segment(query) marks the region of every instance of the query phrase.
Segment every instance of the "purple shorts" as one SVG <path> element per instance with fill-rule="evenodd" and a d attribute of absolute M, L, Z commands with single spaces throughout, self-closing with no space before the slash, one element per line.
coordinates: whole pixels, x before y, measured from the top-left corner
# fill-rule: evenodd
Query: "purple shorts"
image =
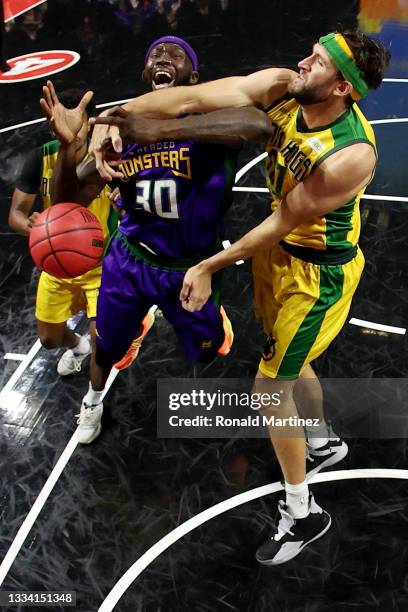
<path fill-rule="evenodd" d="M 140 258 L 132 252 L 120 235 L 113 239 L 103 260 L 101 284 L 98 298 L 96 323 L 97 333 L 97 345 L 118 360 L 123 357 L 133 340 L 140 333 L 142 321 L 151 306 L 155 304 L 162 310 L 164 316 L 172 325 L 187 358 L 191 361 L 213 359 L 224 340 L 223 322 L 217 298 L 218 292 L 214 292 L 201 311 L 191 313 L 182 308 L 179 296 L 185 272 L 158 267 Z"/>

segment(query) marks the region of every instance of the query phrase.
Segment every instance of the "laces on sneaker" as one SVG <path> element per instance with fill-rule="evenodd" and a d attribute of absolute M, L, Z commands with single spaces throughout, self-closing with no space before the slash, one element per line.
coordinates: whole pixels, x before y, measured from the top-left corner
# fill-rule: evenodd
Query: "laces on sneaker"
<path fill-rule="evenodd" d="M 70 370 L 79 372 L 81 369 L 81 363 L 84 357 L 85 356 L 80 356 L 83 358 L 82 359 L 77 357 L 73 352 L 71 349 L 70 352 L 68 350 L 61 358 L 61 360 L 62 364 L 65 368 Z"/>
<path fill-rule="evenodd" d="M 78 417 L 77 424 L 88 424 L 93 422 L 97 417 L 95 409 L 98 405 L 90 405 L 90 406 L 83 404 L 81 407 L 80 413 L 76 414 L 75 417 Z"/>

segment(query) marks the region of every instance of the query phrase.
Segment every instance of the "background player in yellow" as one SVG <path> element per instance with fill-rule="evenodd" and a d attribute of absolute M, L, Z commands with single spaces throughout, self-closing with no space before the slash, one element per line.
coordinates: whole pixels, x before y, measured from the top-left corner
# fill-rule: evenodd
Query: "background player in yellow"
<path fill-rule="evenodd" d="M 88 338 L 75 333 L 67 327 L 66 321 L 81 309 L 85 309 L 89 322 L 89 332 L 94 334 L 97 296 L 100 283 L 101 265 L 81 276 L 73 279 L 58 279 L 42 271 L 40 276 L 37 293 L 35 314 L 37 321 L 37 331 L 42 345 L 48 349 L 67 347 L 60 359 L 57 366 L 58 373 L 62 376 L 75 373 L 81 369 L 82 362 L 91 352 L 91 344 Z M 9 219 L 9 225 L 17 232 L 23 235 L 28 235 L 39 212 L 32 212 L 36 197 L 40 194 L 44 210 L 51 205 L 50 185 L 52 172 L 56 162 L 60 145 L 58 140 L 53 140 L 37 148 L 30 153 L 25 162 L 13 193 Z M 106 238 L 110 230 L 117 226 L 117 216 L 108 197 L 109 188 L 104 188 L 98 197 L 93 200 L 90 207 L 101 223 Z M 76 157 L 78 163 L 84 158 L 87 152 L 88 121 L 86 117 L 77 138 Z M 62 95 L 65 104 L 71 108 L 76 107 L 83 96 L 76 90 L 67 90 Z"/>
<path fill-rule="evenodd" d="M 343 32 L 321 37 L 308 56 L 299 63 L 299 73 L 283 69 L 268 69 L 243 77 L 232 77 L 186 89 L 178 88 L 166 93 L 166 100 L 158 92 L 137 99 L 125 106 L 129 114 L 121 110 L 113 111 L 113 117 L 96 119 L 96 123 L 109 123 L 120 128 L 122 136 L 134 137 L 141 125 L 136 113 L 153 117 L 173 117 L 180 113 L 207 112 L 230 106 L 258 106 L 268 111 L 274 131 L 266 146 L 268 182 L 272 198 L 272 214 L 232 246 L 187 271 L 180 298 L 187 311 L 200 310 L 210 295 L 212 274 L 238 260 L 254 256 L 253 266 L 256 310 L 262 315 L 268 340 L 259 365 L 256 388 L 273 392 L 284 388 L 280 410 L 281 416 L 296 414 L 295 395 L 300 413 L 306 408 L 320 417 L 320 425 L 314 432 L 308 431 L 308 449 L 315 471 L 336 463 L 347 453 L 347 446 L 331 432 L 324 421 L 320 386 L 309 363 L 327 348 L 344 324 L 364 266 L 364 258 L 358 247 L 360 227 L 359 200 L 374 172 L 377 157 L 373 132 L 355 102 L 380 84 L 390 55 L 379 43 L 358 32 Z M 279 503 L 280 519 L 277 531 L 257 552 L 257 561 L 269 565 L 284 563 L 298 554 L 305 546 L 325 533 L 331 524 L 330 515 L 317 505 L 309 491 L 306 476 L 306 439 L 302 428 L 292 428 L 283 438 L 274 427 L 270 427 L 270 436 L 285 479 L 286 500 Z M 310 393 L 296 394 L 297 380 L 314 379 L 317 403 L 311 407 L 306 405 Z M 102 130 L 95 138 L 94 151 L 101 174 L 107 177 L 116 173 L 101 156 Z M 120 135 L 114 127 L 109 134 L 117 150 L 121 147 Z M 151 123 L 159 133 L 160 120 L 152 119 Z"/>

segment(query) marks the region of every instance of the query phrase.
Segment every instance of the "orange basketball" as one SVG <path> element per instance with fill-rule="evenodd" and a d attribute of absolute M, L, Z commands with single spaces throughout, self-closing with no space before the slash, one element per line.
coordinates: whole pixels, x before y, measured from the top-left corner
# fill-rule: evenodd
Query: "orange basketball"
<path fill-rule="evenodd" d="M 57 278 L 72 278 L 82 275 L 98 265 L 102 257 L 104 246 L 104 236 L 99 220 L 90 210 L 75 203 L 61 203 L 49 207 L 40 214 L 33 226 L 29 235 L 29 244 L 31 255 L 36 265 L 42 270 Z"/>

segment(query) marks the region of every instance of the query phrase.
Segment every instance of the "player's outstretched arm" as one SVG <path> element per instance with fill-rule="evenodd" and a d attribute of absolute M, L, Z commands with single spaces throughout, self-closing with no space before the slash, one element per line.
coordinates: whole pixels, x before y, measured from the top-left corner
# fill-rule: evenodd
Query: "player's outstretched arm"
<path fill-rule="evenodd" d="M 227 145 L 233 147 L 239 146 L 249 142 L 263 142 L 272 134 L 272 125 L 266 113 L 253 107 L 239 108 L 230 108 L 199 115 L 190 115 L 178 120 L 147 119 L 137 113 L 129 112 L 122 108 L 118 107 L 115 113 L 104 117 L 99 117 L 92 119 L 92 123 L 118 126 L 122 140 L 127 143 L 149 144 L 158 140 L 183 140 L 190 139 L 196 141 Z"/>
<path fill-rule="evenodd" d="M 86 119 L 86 108 L 93 96 L 93 91 L 86 92 L 76 108 L 68 109 L 60 102 L 52 82 L 48 80 L 47 85 L 43 87 L 43 97 L 39 102 L 49 121 L 51 127 L 61 143 L 56 164 L 52 174 L 51 187 L 51 198 L 53 203 L 67 201 L 72 201 L 87 205 L 97 196 L 103 187 L 104 183 L 96 171 L 94 163 L 83 176 L 81 181 L 77 174 L 77 167 L 76 152 L 79 144 L 78 135 Z"/>
<path fill-rule="evenodd" d="M 281 240 L 296 227 L 317 217 L 323 216 L 329 212 L 335 210 L 353 198 L 371 180 L 377 159 L 371 145 L 360 143 L 344 149 L 334 154 L 322 163 L 312 174 L 289 193 L 274 212 L 259 225 L 250 231 L 229 248 L 204 261 L 187 271 L 180 296 L 184 309 L 191 311 L 200 310 L 206 302 L 211 293 L 211 278 L 213 273 L 232 264 L 236 261 L 250 257 L 255 253 L 269 248 Z"/>
<path fill-rule="evenodd" d="M 264 109 L 280 98 L 286 93 L 288 85 L 297 73 L 287 69 L 271 68 L 254 73 L 245 77 L 230 77 L 198 85 L 184 86 L 150 92 L 131 101 L 123 106 L 126 111 L 134 112 L 147 118 L 171 119 L 181 115 L 199 112 L 210 112 L 231 107 L 238 108 L 252 106 Z M 120 152 L 122 145 L 118 127 L 114 125 L 109 126 L 97 125 L 94 131 L 89 149 L 90 154 L 97 160 L 98 171 L 106 178 L 110 173 L 109 167 L 103 156 L 102 148 L 108 139 L 116 152 Z M 107 116 L 117 113 L 118 107 L 102 113 Z"/>
<path fill-rule="evenodd" d="M 130 110 L 151 118 L 173 118 L 183 114 L 198 112 L 209 112 L 229 107 L 236 107 L 255 106 L 259 108 L 266 108 L 286 93 L 288 85 L 297 73 L 289 69 L 271 68 L 256 72 L 244 77 L 229 77 L 201 84 L 188 86 L 182 86 L 150 92 L 132 100 L 124 105 L 125 110 Z"/>

